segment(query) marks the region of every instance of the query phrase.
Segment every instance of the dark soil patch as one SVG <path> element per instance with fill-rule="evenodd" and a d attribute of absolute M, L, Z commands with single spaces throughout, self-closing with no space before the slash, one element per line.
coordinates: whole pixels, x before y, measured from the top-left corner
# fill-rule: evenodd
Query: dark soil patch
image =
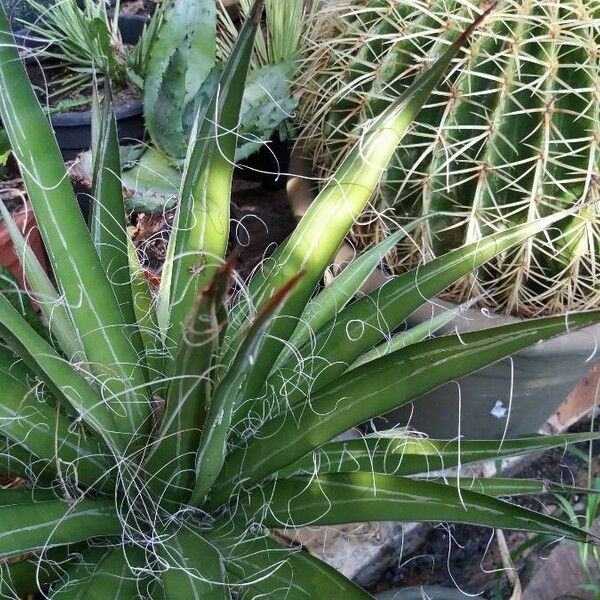
<path fill-rule="evenodd" d="M 432 529 L 417 552 L 409 556 L 399 556 L 395 567 L 391 568 L 370 591 L 374 593 L 392 588 L 426 585 L 457 586 L 463 591 L 470 594 L 481 594 L 481 598 L 496 600 L 510 598 L 511 592 L 506 577 L 502 572 L 502 563 L 496 538 L 489 528 L 464 525 L 440 526 Z M 572 485 L 587 487 L 587 465 L 561 447 L 541 454 L 531 462 L 510 473 L 510 477 L 540 479 Z M 553 494 L 535 497 L 529 496 L 513 498 L 514 503 L 564 519 Z M 509 550 L 513 551 L 533 536 L 522 532 L 504 531 Z M 525 554 L 515 558 L 515 565 L 519 571 L 523 584 L 527 581 Z M 546 557 L 553 548 L 553 544 L 543 543 L 529 550 Z M 570 429 L 570 432 L 590 431 L 590 420 L 585 420 Z M 586 498 L 574 495 L 569 499 L 580 509 L 584 509 Z M 600 456 L 600 444 L 594 442 L 594 457 Z M 600 462 L 596 459 L 593 466 L 594 473 L 600 472 Z M 584 443 L 576 446 L 587 453 L 590 444 Z M 597 421 L 595 430 L 599 429 Z"/>
<path fill-rule="evenodd" d="M 257 266 L 281 244 L 294 229 L 295 221 L 289 208 L 285 189 L 275 190 L 265 190 L 259 183 L 236 179 L 233 186 L 229 251 L 239 246 L 240 252 L 237 267 L 239 274 L 246 279 Z M 162 215 L 134 214 L 135 230 L 133 234 L 133 240 L 138 250 L 142 264 L 150 273 L 151 281 L 157 281 L 165 259 L 167 246 L 175 212 L 171 210 Z"/>

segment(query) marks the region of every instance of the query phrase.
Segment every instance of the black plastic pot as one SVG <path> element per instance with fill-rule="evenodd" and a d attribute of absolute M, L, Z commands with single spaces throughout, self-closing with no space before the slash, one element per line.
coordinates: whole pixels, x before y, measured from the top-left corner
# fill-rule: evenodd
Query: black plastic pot
<path fill-rule="evenodd" d="M 76 157 L 81 152 L 89 149 L 91 145 L 91 111 L 71 111 L 51 114 L 50 119 L 64 160 L 70 160 Z M 115 111 L 119 141 L 124 142 L 142 139 L 144 132 L 143 105 L 140 99 L 116 106 Z M 146 20 L 144 16 L 130 15 L 119 16 L 119 28 L 124 42 L 128 44 L 134 44 L 139 40 Z M 36 46 L 35 41 L 29 37 L 27 31 L 22 30 L 15 33 L 16 44 L 32 48 Z"/>

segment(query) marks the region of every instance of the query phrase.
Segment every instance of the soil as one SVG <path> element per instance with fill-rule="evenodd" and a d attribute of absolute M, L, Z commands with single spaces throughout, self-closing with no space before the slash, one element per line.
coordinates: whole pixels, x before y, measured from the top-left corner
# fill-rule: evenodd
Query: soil
<path fill-rule="evenodd" d="M 510 598 L 512 591 L 505 575 L 496 538 L 489 528 L 463 525 L 441 526 L 432 529 L 417 553 L 410 556 L 398 556 L 397 565 L 386 573 L 378 583 L 368 591 L 374 593 L 397 587 L 436 585 L 459 588 L 469 594 L 481 594 L 481 598 L 497 600 Z M 587 487 L 587 465 L 577 457 L 559 448 L 544 453 L 521 469 L 510 473 L 510 477 L 542 479 Z M 553 495 L 517 497 L 511 500 L 516 504 L 562 518 L 556 499 Z M 504 531 L 511 552 L 533 536 L 522 532 Z M 526 581 L 527 552 L 515 558 L 515 564 L 524 585 Z M 546 557 L 553 548 L 554 544 L 542 543 L 528 551 Z M 600 473 L 600 444 L 596 441 L 593 446 L 596 459 L 593 465 L 594 474 Z M 570 432 L 590 431 L 590 420 L 585 420 L 571 428 Z M 585 506 L 585 497 L 573 495 L 569 500 L 582 512 Z M 590 444 L 584 443 L 575 446 L 587 453 Z M 594 429 L 599 430 L 598 421 Z"/>
<path fill-rule="evenodd" d="M 261 261 L 275 250 L 295 228 L 295 220 L 289 208 L 285 189 L 273 190 L 264 189 L 260 183 L 235 178 L 233 184 L 231 215 L 231 227 L 229 243 L 229 252 L 239 245 L 240 251 L 237 268 L 240 275 L 246 279 Z M 151 282 L 157 282 L 166 254 L 166 250 L 175 212 L 171 210 L 163 215 L 152 215 L 140 213 L 133 216 L 134 227 L 133 240 L 138 250 L 142 264 L 149 272 Z"/>
<path fill-rule="evenodd" d="M 10 213 L 15 213 L 20 211 L 24 206 L 27 199 L 22 180 L 19 178 L 11 179 L 5 179 L 0 177 L 0 198 Z"/>
<path fill-rule="evenodd" d="M 41 63 L 28 61 L 26 67 L 30 79 L 36 90 L 37 95 L 42 105 L 48 104 L 50 113 L 65 112 L 85 112 L 91 110 L 91 87 L 77 88 L 65 94 L 60 94 L 60 89 L 64 84 L 65 78 L 73 74 L 66 69 L 46 64 L 42 67 Z M 141 100 L 141 94 L 139 89 L 131 83 L 126 83 L 121 85 L 113 85 L 114 106 L 118 107 L 132 102 Z"/>

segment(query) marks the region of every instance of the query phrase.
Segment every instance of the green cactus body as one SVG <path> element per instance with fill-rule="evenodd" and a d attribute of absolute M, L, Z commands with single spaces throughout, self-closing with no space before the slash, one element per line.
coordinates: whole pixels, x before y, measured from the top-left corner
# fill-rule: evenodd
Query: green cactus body
<path fill-rule="evenodd" d="M 498 311 L 526 316 L 597 305 L 600 300 L 600 211 L 598 191 L 600 124 L 600 2 L 596 0 L 505 0 L 498 5 L 484 26 L 477 32 L 471 49 L 458 59 L 421 114 L 396 156 L 362 225 L 354 230 L 359 245 L 369 245 L 410 216 L 442 211 L 444 215 L 429 219 L 407 246 L 398 248 L 390 262 L 399 271 L 490 233 L 564 209 L 575 210 L 560 225 L 533 238 L 455 287 L 449 294 L 456 300 L 482 295 L 482 303 Z M 328 171 L 336 166 L 336 156 L 359 137 L 365 124 L 437 57 L 474 13 L 474 5 L 463 0 L 382 0 L 378 2 L 344 1 L 318 15 L 322 40 L 309 56 L 301 118 L 306 126 L 301 137 L 310 145 L 316 164 Z M 317 71 L 334 81 L 324 93 Z"/>

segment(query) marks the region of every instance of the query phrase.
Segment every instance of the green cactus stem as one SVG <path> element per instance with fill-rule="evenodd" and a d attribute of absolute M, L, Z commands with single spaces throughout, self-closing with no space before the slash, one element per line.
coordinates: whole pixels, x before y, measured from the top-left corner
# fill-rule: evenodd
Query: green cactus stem
<path fill-rule="evenodd" d="M 475 35 L 472 47 L 457 58 L 445 81 L 440 84 L 398 151 L 372 205 L 353 234 L 358 246 L 370 246 L 409 217 L 443 211 L 444 215 L 426 220 L 407 245 L 398 248 L 389 261 L 398 272 L 489 234 L 569 207 L 573 213 L 556 227 L 529 240 L 454 287 L 448 297 L 457 301 L 482 295 L 482 304 L 497 311 L 527 316 L 595 306 L 600 302 L 600 214 L 598 181 L 600 161 L 600 2 L 596 0 L 503 0 Z M 300 138 L 324 177 L 336 166 L 339 156 L 360 137 L 365 125 L 440 54 L 480 7 L 464 0 L 344 0 L 326 6 L 315 17 L 319 32 L 307 58 L 303 85 L 305 92 L 299 116 L 304 128 Z"/>

